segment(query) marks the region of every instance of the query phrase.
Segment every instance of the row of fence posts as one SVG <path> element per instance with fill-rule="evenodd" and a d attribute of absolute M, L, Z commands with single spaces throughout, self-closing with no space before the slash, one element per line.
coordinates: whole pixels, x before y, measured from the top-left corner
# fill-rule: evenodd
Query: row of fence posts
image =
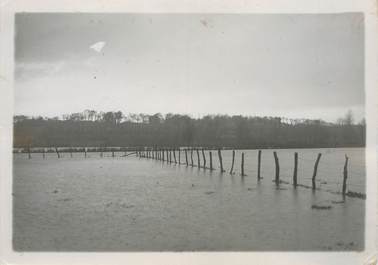
<path fill-rule="evenodd" d="M 197 160 L 197 167 L 211 170 L 212 171 L 214 170 L 213 163 L 212 151 L 209 149 L 209 167 L 205 167 L 207 163 L 204 149 L 201 149 L 201 152 L 203 161 L 203 165 L 201 167 L 201 162 L 199 149 L 184 149 L 185 157 L 185 162 L 181 163 L 181 149 L 152 149 L 145 150 L 140 149 L 135 151 L 136 156 L 143 158 L 153 159 L 177 164 L 186 164 L 184 165 L 194 167 L 193 151 L 196 150 Z M 343 172 L 342 194 L 345 196 L 346 192 L 348 173 L 348 162 L 349 158 L 346 154 Z M 280 169 L 279 160 L 276 150 L 273 153 L 275 164 L 275 177 L 274 181 L 276 185 L 280 185 Z M 312 189 L 316 191 L 316 177 L 319 164 L 322 154 L 319 152 L 314 165 L 313 174 L 311 179 L 312 183 Z M 297 175 L 298 167 L 298 153 L 295 151 L 294 156 L 293 185 L 295 189 L 298 185 Z M 258 149 L 257 170 L 257 179 L 261 181 L 261 161 L 262 151 Z M 222 154 L 221 149 L 217 149 L 219 165 L 221 173 L 224 173 Z M 232 155 L 231 166 L 229 174 L 234 175 L 235 150 L 232 150 Z M 241 175 L 242 177 L 246 176 L 244 168 L 244 151 L 241 154 Z M 62 157 L 57 147 L 54 148 L 58 158 Z M 84 156 L 86 159 L 87 155 L 87 148 L 83 148 Z M 28 149 L 28 158 L 31 159 L 31 151 L 29 146 Z M 43 148 L 42 155 L 45 159 L 45 148 Z M 111 152 L 113 157 L 115 157 L 115 152 L 112 148 Z M 100 151 L 100 157 L 103 157 L 103 148 Z M 71 159 L 72 157 L 72 149 L 69 149 Z M 188 157 L 188 151 L 190 151 L 190 164 Z M 176 150 L 178 151 L 178 161 L 176 157 Z M 125 151 L 125 157 L 127 152 Z"/>
<path fill-rule="evenodd" d="M 206 168 L 206 158 L 204 149 L 201 149 L 203 163 L 202 167 L 200 156 L 199 149 L 184 149 L 185 159 L 185 163 L 181 163 L 181 149 L 177 149 L 179 156 L 179 161 L 176 160 L 176 149 L 153 149 L 151 150 L 141 150 L 136 152 L 136 155 L 142 158 L 154 159 L 169 162 L 167 163 L 184 164 L 187 166 L 195 167 L 214 170 L 213 166 L 212 151 L 209 151 L 209 161 L 210 167 Z M 281 183 L 280 176 L 280 171 L 279 158 L 276 151 L 274 151 L 273 155 L 275 163 L 275 177 L 274 181 L 277 186 Z M 316 178 L 319 164 L 322 154 L 318 153 L 315 163 L 311 180 L 313 190 L 317 190 L 316 183 Z M 345 195 L 347 186 L 346 182 L 348 177 L 348 162 L 349 158 L 345 154 L 345 162 L 343 172 L 342 194 Z M 297 188 L 298 184 L 298 154 L 296 151 L 294 155 L 293 184 L 294 188 Z M 261 181 L 261 163 L 262 151 L 258 149 L 257 164 L 257 179 Z M 222 174 L 225 172 L 223 165 L 223 161 L 221 149 L 218 149 L 219 168 Z M 231 166 L 229 174 L 234 175 L 235 155 L 235 150 L 232 150 L 232 155 Z M 241 175 L 242 177 L 246 176 L 244 168 L 244 151 L 241 154 Z M 193 154 L 195 150 L 197 157 L 197 165 L 194 164 Z M 188 152 L 190 152 L 190 164 L 188 158 Z M 172 161 L 172 153 L 174 159 Z"/>

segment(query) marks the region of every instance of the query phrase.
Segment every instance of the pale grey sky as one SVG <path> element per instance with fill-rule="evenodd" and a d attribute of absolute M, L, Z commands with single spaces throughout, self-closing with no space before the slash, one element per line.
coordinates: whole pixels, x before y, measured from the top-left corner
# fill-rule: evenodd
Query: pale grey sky
<path fill-rule="evenodd" d="M 90 109 L 101 110 L 120 110 L 124 112 L 163 113 L 173 112 L 190 114 L 195 117 L 205 114 L 230 114 L 284 116 L 295 118 L 321 118 L 333 122 L 350 108 L 354 111 L 357 120 L 363 118 L 364 94 L 364 32 L 363 15 L 355 13 L 311 15 L 235 14 L 76 14 L 43 14 L 21 13 L 16 16 L 16 63 L 15 114 L 53 116 Z M 89 47 L 98 42 L 107 43 L 99 53 Z"/>

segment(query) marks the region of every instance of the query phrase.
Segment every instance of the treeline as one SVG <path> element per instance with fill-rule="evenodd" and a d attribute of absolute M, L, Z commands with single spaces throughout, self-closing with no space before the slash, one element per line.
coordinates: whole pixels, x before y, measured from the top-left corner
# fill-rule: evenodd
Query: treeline
<path fill-rule="evenodd" d="M 352 113 L 348 113 L 336 123 L 328 123 L 321 120 L 295 119 L 288 119 L 277 117 L 254 117 L 219 115 L 210 115 L 195 119 L 186 115 L 172 114 L 163 115 L 158 113 L 153 115 L 141 114 L 133 114 L 125 115 L 121 112 L 99 112 L 87 110 L 83 112 L 65 115 L 61 118 L 30 117 L 19 115 L 14 117 L 14 147 L 52 147 L 56 146 L 63 147 L 88 146 L 126 146 L 130 147 L 153 146 L 177 147 L 182 146 L 218 147 L 241 148 L 295 148 L 328 147 L 360 147 L 365 145 L 365 123 L 354 124 Z"/>

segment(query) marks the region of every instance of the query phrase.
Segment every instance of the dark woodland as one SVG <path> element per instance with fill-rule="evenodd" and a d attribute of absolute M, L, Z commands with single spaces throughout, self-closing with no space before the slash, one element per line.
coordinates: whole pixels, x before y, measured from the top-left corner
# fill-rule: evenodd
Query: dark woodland
<path fill-rule="evenodd" d="M 332 147 L 360 147 L 365 146 L 365 124 L 364 119 L 356 124 L 353 120 L 353 115 L 351 111 L 334 123 L 325 122 L 321 120 L 295 119 L 288 119 L 277 117 L 210 115 L 199 118 L 193 118 L 187 115 L 171 114 L 163 115 L 159 113 L 154 115 L 138 114 L 130 114 L 126 116 L 121 112 L 98 112 L 91 110 L 86 110 L 82 112 L 65 115 L 61 118 L 31 117 L 20 115 L 14 117 L 14 147 L 73 147 L 77 146 L 98 147 L 181 147 L 229 148 L 242 149 L 267 148 L 309 148 Z"/>

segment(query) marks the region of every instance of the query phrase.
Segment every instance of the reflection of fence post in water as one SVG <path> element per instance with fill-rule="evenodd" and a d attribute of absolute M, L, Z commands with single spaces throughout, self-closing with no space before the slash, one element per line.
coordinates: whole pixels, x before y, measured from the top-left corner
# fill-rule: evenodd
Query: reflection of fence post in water
<path fill-rule="evenodd" d="M 280 180 L 279 179 L 280 176 L 279 175 L 280 172 L 278 171 L 280 170 L 279 167 L 279 160 L 276 152 L 274 150 L 273 155 L 274 153 L 275 165 L 275 181 L 276 185 L 279 185 Z"/>
<path fill-rule="evenodd" d="M 244 169 L 244 153 L 243 151 L 241 158 L 241 175 L 242 177 L 245 176 Z"/>
<path fill-rule="evenodd" d="M 259 181 L 261 178 L 261 156 L 262 152 L 260 149 L 258 152 L 258 163 L 257 168 L 258 166 L 257 171 L 257 177 Z"/>
<path fill-rule="evenodd" d="M 316 188 L 316 179 L 317 171 L 319 163 L 321 157 L 321 153 L 319 153 L 316 160 L 314 167 L 314 169 L 312 179 L 312 189 L 315 190 Z"/>
<path fill-rule="evenodd" d="M 221 150 L 219 148 L 218 151 L 218 155 L 220 167 L 221 173 L 223 173 L 224 172 L 222 158 Z"/>
<path fill-rule="evenodd" d="M 206 159 L 204 150 L 203 148 L 202 148 L 201 152 L 202 150 L 203 164 L 203 168 L 206 169 Z"/>
<path fill-rule="evenodd" d="M 346 193 L 346 183 L 348 175 L 348 161 L 349 159 L 347 155 L 345 155 L 345 161 L 343 173 L 343 180 L 342 193 L 344 197 Z"/>
<path fill-rule="evenodd" d="M 197 157 L 197 165 L 199 169 L 200 167 L 200 157 L 198 148 L 196 149 Z"/>
<path fill-rule="evenodd" d="M 294 154 L 294 166 L 293 179 L 293 183 L 295 189 L 297 186 L 297 176 L 298 160 L 298 154 L 296 151 Z"/>
<path fill-rule="evenodd" d="M 235 152 L 233 149 L 232 154 L 232 162 L 230 172 L 230 174 L 233 174 L 234 162 L 235 156 Z"/>
<path fill-rule="evenodd" d="M 210 169 L 212 172 L 213 168 L 212 155 L 212 151 L 209 151 L 209 155 L 210 165 Z"/>

